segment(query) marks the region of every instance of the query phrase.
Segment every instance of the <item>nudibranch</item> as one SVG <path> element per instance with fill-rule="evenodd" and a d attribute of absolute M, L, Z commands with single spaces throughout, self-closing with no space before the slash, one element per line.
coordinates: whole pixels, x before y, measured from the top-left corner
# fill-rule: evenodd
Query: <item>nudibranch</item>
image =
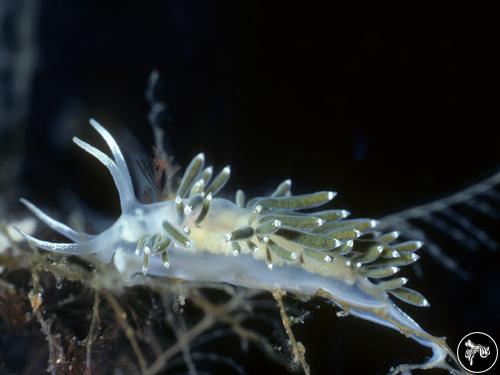
<path fill-rule="evenodd" d="M 401 365 L 391 370 L 395 373 L 419 369 L 442 368 L 454 373 L 459 373 L 455 357 L 443 338 L 431 336 L 393 302 L 392 297 L 417 306 L 429 306 L 428 301 L 419 293 L 404 286 L 408 282 L 407 278 L 394 276 L 402 267 L 416 262 L 419 257 L 415 252 L 423 245 L 418 241 L 397 242 L 398 232 L 382 233 L 376 230 L 377 221 L 369 219 L 347 219 L 349 211 L 335 209 L 313 210 L 331 201 L 335 197 L 335 192 L 325 191 L 302 195 L 291 195 L 291 180 L 282 182 L 270 196 L 252 198 L 246 202 L 244 193 L 239 189 L 233 201 L 216 197 L 229 179 L 230 171 L 229 165 L 212 178 L 212 167 L 205 167 L 203 154 L 199 154 L 191 161 L 178 185 L 175 198 L 148 204 L 141 203 L 135 196 L 131 177 L 121 150 L 109 132 L 92 119 L 91 124 L 109 146 L 112 157 L 75 137 L 74 142 L 105 165 L 111 174 L 119 194 L 122 214 L 111 227 L 96 235 L 78 232 L 47 215 L 27 200 L 21 199 L 22 203 L 43 222 L 73 242 L 61 243 L 43 241 L 19 230 L 28 241 L 41 249 L 68 255 L 94 255 L 102 262 L 114 262 L 118 270 L 128 276 L 139 273 L 197 282 L 223 283 L 271 291 L 280 289 L 295 295 L 324 297 L 350 314 L 396 330 L 432 350 L 432 355 L 424 363 Z"/>

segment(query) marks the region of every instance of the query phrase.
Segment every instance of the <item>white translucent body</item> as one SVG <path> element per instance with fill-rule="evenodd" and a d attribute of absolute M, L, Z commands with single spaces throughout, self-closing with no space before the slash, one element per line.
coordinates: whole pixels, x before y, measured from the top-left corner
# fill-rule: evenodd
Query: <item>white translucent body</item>
<path fill-rule="evenodd" d="M 143 271 L 143 256 L 136 251 L 138 241 L 145 235 L 165 234 L 163 222 L 167 221 L 180 232 L 188 233 L 191 243 L 187 246 L 172 241 L 168 249 L 170 267 L 165 267 L 160 255 L 152 255 L 146 270 L 147 274 L 196 282 L 225 283 L 234 285 L 271 291 L 281 289 L 297 295 L 310 296 L 320 295 L 329 297 L 335 304 L 356 316 L 401 331 L 419 343 L 432 349 L 434 355 L 418 368 L 444 367 L 451 371 L 444 361 L 449 353 L 439 340 L 426 332 L 413 320 L 399 309 L 388 297 L 385 291 L 375 287 L 367 278 L 355 273 L 343 257 L 335 258 L 320 268 L 296 263 L 278 262 L 271 269 L 264 259 L 264 252 L 259 249 L 253 252 L 243 246 L 240 253 L 236 253 L 227 238 L 227 234 L 248 224 L 249 218 L 252 213 L 225 199 L 213 198 L 207 217 L 198 225 L 194 222 L 200 209 L 194 210 L 181 220 L 178 215 L 175 201 L 167 201 L 151 204 L 141 204 L 136 200 L 128 170 L 124 158 L 111 135 L 96 122 L 91 122 L 110 146 L 114 160 L 95 148 L 79 140 L 74 140 L 78 145 L 101 161 L 112 174 L 120 196 L 122 214 L 112 226 L 98 235 L 78 233 L 65 225 L 50 218 L 27 201 L 23 201 L 32 212 L 53 229 L 70 239 L 73 243 L 54 243 L 39 240 L 23 232 L 24 237 L 40 248 L 54 252 L 77 255 L 95 254 L 103 262 L 114 261 L 117 268 L 127 278 Z"/>

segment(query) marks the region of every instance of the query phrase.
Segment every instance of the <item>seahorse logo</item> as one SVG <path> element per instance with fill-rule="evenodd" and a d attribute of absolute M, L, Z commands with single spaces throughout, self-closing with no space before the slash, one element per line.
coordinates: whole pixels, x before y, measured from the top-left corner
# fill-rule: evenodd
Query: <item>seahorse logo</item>
<path fill-rule="evenodd" d="M 469 348 L 470 349 L 466 349 L 465 356 L 469 361 L 471 367 L 473 364 L 473 360 L 476 353 L 480 354 L 481 358 L 485 358 L 489 356 L 490 355 L 490 351 L 489 347 L 486 347 L 479 344 L 474 344 L 470 339 L 465 342 L 465 346 Z"/>
<path fill-rule="evenodd" d="M 457 348 L 457 357 L 461 365 L 468 371 L 474 373 L 483 373 L 492 369 L 496 362 L 498 357 L 498 347 L 492 337 L 482 332 L 472 332 L 465 336 L 460 342 Z"/>

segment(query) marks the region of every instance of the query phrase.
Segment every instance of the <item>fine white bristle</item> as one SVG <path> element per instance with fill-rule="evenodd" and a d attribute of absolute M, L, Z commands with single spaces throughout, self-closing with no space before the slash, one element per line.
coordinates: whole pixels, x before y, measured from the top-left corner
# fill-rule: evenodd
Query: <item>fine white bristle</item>
<path fill-rule="evenodd" d="M 382 253 L 384 249 L 384 247 L 380 245 L 379 244 L 376 248 L 379 253 Z"/>
<path fill-rule="evenodd" d="M 181 202 L 183 201 L 181 197 L 177 196 L 176 195 L 175 202 L 177 204 L 183 203 Z"/>
<path fill-rule="evenodd" d="M 336 196 L 336 193 L 331 191 L 329 192 L 328 193 L 328 199 L 331 200 Z"/>
<path fill-rule="evenodd" d="M 281 221 L 276 219 L 273 224 L 274 224 L 275 227 L 278 228 L 282 225 L 282 222 Z"/>
<path fill-rule="evenodd" d="M 274 264 L 270 263 L 267 265 L 268 269 L 272 271 L 273 267 L 273 265 Z"/>
<path fill-rule="evenodd" d="M 394 273 L 395 273 L 399 272 L 399 268 L 394 266 L 392 266 L 391 269 L 393 272 Z"/>
<path fill-rule="evenodd" d="M 420 256 L 414 253 L 412 253 L 411 258 L 411 260 L 415 262 L 416 261 L 421 258 L 420 257 Z"/>
<path fill-rule="evenodd" d="M 324 219 L 318 218 L 317 221 L 317 225 L 319 226 L 323 225 L 325 221 Z"/>
<path fill-rule="evenodd" d="M 225 238 L 224 238 L 226 242 L 227 242 L 231 241 L 232 235 L 231 233 L 227 233 L 225 236 Z"/>
<path fill-rule="evenodd" d="M 372 228 L 376 227 L 379 223 L 379 221 L 375 220 L 370 220 L 370 227 Z"/>
<path fill-rule="evenodd" d="M 425 307 L 429 307 L 430 305 L 430 304 L 427 299 L 424 299 L 422 302 L 422 306 Z"/>
<path fill-rule="evenodd" d="M 149 255 L 151 254 L 151 250 L 149 246 L 145 246 L 144 249 L 145 254 Z"/>
<path fill-rule="evenodd" d="M 163 263 L 164 267 L 168 269 L 170 267 L 170 263 L 169 262 L 165 262 Z"/>
<path fill-rule="evenodd" d="M 189 234 L 190 232 L 190 228 L 186 226 L 183 227 L 183 231 L 185 234 Z"/>
<path fill-rule="evenodd" d="M 349 260 L 347 260 L 346 263 L 347 266 L 351 266 L 351 261 Z"/>
<path fill-rule="evenodd" d="M 269 242 L 269 238 L 266 236 L 264 236 L 263 239 L 264 242 L 267 243 Z"/>
<path fill-rule="evenodd" d="M 236 256 L 235 257 L 239 255 L 239 251 L 237 250 L 233 250 L 232 254 L 234 255 L 232 256 Z"/>
<path fill-rule="evenodd" d="M 327 262 L 331 262 L 332 261 L 332 257 L 328 255 L 324 257 L 324 260 Z"/>
<path fill-rule="evenodd" d="M 297 254 L 294 252 L 293 251 L 290 255 L 291 259 L 293 259 L 293 260 L 297 259 Z"/>
<path fill-rule="evenodd" d="M 191 214 L 192 212 L 192 207 L 189 205 L 187 205 L 184 209 L 184 215 L 187 216 Z"/>

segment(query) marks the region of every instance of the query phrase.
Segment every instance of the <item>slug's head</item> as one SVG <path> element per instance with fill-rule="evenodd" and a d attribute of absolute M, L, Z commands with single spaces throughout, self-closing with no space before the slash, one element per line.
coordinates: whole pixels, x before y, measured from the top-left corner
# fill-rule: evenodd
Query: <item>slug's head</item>
<path fill-rule="evenodd" d="M 71 255 L 78 255 L 95 254 L 103 261 L 109 262 L 112 257 L 115 250 L 113 246 L 106 239 L 107 231 L 99 235 L 92 235 L 76 231 L 64 224 L 50 217 L 34 205 L 25 199 L 19 200 L 38 218 L 52 229 L 72 241 L 71 243 L 60 243 L 44 241 L 31 236 L 20 229 L 16 228 L 21 235 L 28 241 L 39 248 L 53 252 Z M 104 139 L 111 151 L 113 158 L 101 151 L 76 137 L 72 140 L 81 148 L 96 158 L 108 169 L 111 174 L 119 194 L 121 209 L 123 213 L 131 211 L 138 203 L 135 197 L 131 178 L 123 155 L 116 142 L 109 132 L 96 121 L 91 119 L 90 124 Z"/>

